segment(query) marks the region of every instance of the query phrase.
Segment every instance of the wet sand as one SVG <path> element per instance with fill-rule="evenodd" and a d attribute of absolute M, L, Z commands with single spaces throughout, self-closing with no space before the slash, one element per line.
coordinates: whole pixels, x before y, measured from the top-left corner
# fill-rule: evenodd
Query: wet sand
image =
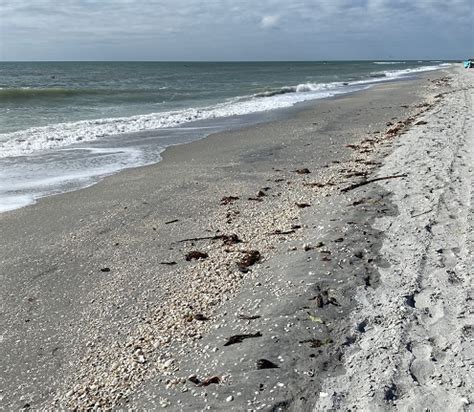
<path fill-rule="evenodd" d="M 382 85 L 367 91 L 320 102 L 296 113 L 291 118 L 218 135 L 167 150 L 160 164 L 122 172 L 86 189 L 41 200 L 38 204 L 0 215 L 1 283 L 1 350 L 0 401 L 1 409 L 114 407 L 155 408 L 161 406 L 174 410 L 227 409 L 311 409 L 321 393 L 335 399 L 325 385 L 337 376 L 347 376 L 346 351 L 360 338 L 354 331 L 361 291 L 378 291 L 381 269 L 389 266 L 390 258 L 380 251 L 386 230 L 373 224 L 378 216 L 397 216 L 399 206 L 393 202 L 385 185 L 371 185 L 341 193 L 341 189 L 376 175 L 382 161 L 413 121 L 405 121 L 418 113 L 438 107 L 445 97 L 433 97 L 456 86 L 429 80 L 447 75 L 441 72 L 416 80 Z M 186 261 L 186 254 L 195 250 L 207 254 L 208 258 Z M 253 335 L 239 343 L 225 345 L 231 335 Z M 258 251 L 254 264 L 246 268 L 250 251 Z M 267 364 L 262 359 L 272 362 L 278 368 L 258 369 Z M 369 329 L 362 319 L 356 330 Z"/>

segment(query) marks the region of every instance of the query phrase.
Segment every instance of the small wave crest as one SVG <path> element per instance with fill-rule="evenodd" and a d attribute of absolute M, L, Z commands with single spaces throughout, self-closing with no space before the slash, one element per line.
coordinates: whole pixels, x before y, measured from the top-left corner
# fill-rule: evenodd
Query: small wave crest
<path fill-rule="evenodd" d="M 296 92 L 296 88 L 294 87 L 282 87 L 282 88 L 271 90 L 260 92 L 253 95 L 253 97 L 260 98 L 267 97 L 271 97 L 288 93 L 292 93 Z"/>
<path fill-rule="evenodd" d="M 432 66 L 424 66 L 415 68 L 400 70 L 386 71 L 385 73 L 386 77 L 393 78 L 397 78 L 413 74 L 424 72 L 437 70 L 443 67 L 446 67 L 450 65 L 448 64 L 440 64 L 442 65 Z"/>
<path fill-rule="evenodd" d="M 303 83 L 296 86 L 286 86 L 276 89 L 269 90 L 257 93 L 251 96 L 256 98 L 267 97 L 271 97 L 285 94 L 290 93 L 299 93 L 316 92 L 330 90 L 342 85 L 344 84 L 335 82 L 333 83 Z"/>
<path fill-rule="evenodd" d="M 0 157 L 11 157 L 25 155 L 50 149 L 58 149 L 76 143 L 96 140 L 108 136 L 139 132 L 156 129 L 176 127 L 193 121 L 236 116 L 282 108 L 290 107 L 299 102 L 307 100 L 327 97 L 338 92 L 332 92 L 320 90 L 309 93 L 296 93 L 297 86 L 293 92 L 283 90 L 279 92 L 272 91 L 266 95 L 241 97 L 209 107 L 187 109 L 117 118 L 109 118 L 79 121 L 32 128 L 15 132 L 0 134 Z M 300 87 L 300 92 L 304 89 Z"/>
<path fill-rule="evenodd" d="M 381 65 L 389 65 L 402 64 L 406 64 L 406 62 L 404 61 L 379 61 L 377 62 L 373 62 L 374 64 Z"/>

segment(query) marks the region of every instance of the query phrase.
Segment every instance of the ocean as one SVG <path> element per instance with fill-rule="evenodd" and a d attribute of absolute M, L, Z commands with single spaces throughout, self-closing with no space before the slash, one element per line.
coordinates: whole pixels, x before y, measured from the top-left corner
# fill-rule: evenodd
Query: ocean
<path fill-rule="evenodd" d="M 264 63 L 108 62 L 0 62 L 0 211 L 11 210 L 34 202 L 41 197 L 86 187 L 119 170 L 159 162 L 161 153 L 169 146 L 203 138 L 211 133 L 269 119 L 277 113 L 303 102 L 321 99 L 365 89 L 377 83 L 410 78 L 421 72 L 439 69 L 449 63 L 438 61 L 384 61 L 374 62 L 361 61 L 357 62 L 268 62 Z"/>

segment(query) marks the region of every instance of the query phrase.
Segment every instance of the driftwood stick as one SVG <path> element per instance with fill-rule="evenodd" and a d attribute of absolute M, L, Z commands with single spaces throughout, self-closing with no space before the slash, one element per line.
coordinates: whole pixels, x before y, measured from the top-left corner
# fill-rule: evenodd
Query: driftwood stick
<path fill-rule="evenodd" d="M 223 235 L 217 235 L 215 236 L 199 237 L 193 238 L 189 238 L 178 241 L 178 243 L 181 243 L 191 241 L 210 240 L 216 240 L 221 239 L 225 236 Z"/>
<path fill-rule="evenodd" d="M 291 229 L 293 230 L 281 231 L 277 230 L 272 232 L 266 233 L 269 235 L 285 235 L 295 233 L 295 230 Z"/>
<path fill-rule="evenodd" d="M 363 181 L 349 186 L 342 189 L 340 191 L 344 193 L 357 188 L 374 182 L 391 179 L 406 177 L 409 176 L 406 174 L 402 174 L 398 175 L 394 175 L 376 178 Z"/>
<path fill-rule="evenodd" d="M 209 240 L 221 240 L 223 241 L 225 245 L 233 245 L 239 243 L 243 242 L 242 241 L 236 234 L 220 234 L 222 235 L 209 236 L 184 239 L 177 242 L 177 243 L 181 243 L 190 241 Z"/>
<path fill-rule="evenodd" d="M 427 211 L 416 214 L 411 216 L 413 218 L 421 216 L 429 213 L 433 211 L 434 209 L 432 208 L 428 210 Z"/>

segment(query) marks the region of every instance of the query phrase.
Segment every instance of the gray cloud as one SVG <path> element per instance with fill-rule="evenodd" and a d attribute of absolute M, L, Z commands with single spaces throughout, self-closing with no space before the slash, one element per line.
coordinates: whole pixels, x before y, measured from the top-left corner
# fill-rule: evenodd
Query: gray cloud
<path fill-rule="evenodd" d="M 472 0 L 310 0 L 266 0 L 258 2 L 250 0 L 46 0 L 1 0 L 0 5 L 0 58 L 4 60 L 38 60 L 89 59 L 187 60 L 306 59 L 460 58 L 473 53 L 474 44 L 472 23 L 473 13 Z"/>

